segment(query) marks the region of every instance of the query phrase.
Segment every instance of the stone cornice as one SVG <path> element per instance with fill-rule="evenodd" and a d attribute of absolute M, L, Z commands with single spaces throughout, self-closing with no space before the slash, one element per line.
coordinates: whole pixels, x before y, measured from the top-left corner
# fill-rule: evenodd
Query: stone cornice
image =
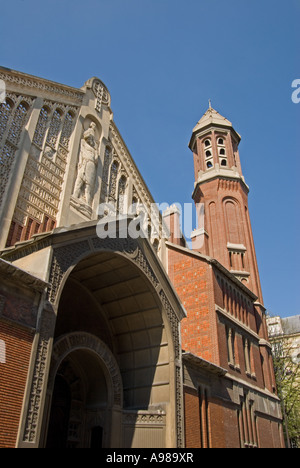
<path fill-rule="evenodd" d="M 14 87 L 22 87 L 22 89 L 27 88 L 30 94 L 34 93 L 39 94 L 41 93 L 47 97 L 53 96 L 55 98 L 59 97 L 72 101 L 77 104 L 81 104 L 84 94 L 82 90 L 48 80 L 9 69 L 4 67 L 0 67 L 0 77 L 5 83 L 8 90 L 13 90 Z"/>
<path fill-rule="evenodd" d="M 190 363 L 196 366 L 197 367 L 216 375 L 221 376 L 223 376 L 227 374 L 227 370 L 200 357 L 193 354 L 194 353 L 187 352 L 183 352 L 182 357 L 184 362 Z"/>
<path fill-rule="evenodd" d="M 27 272 L 4 260 L 0 258 L 0 275 L 6 276 L 5 278 L 21 284 L 40 292 L 43 292 L 48 285 L 47 283 L 32 275 Z"/>

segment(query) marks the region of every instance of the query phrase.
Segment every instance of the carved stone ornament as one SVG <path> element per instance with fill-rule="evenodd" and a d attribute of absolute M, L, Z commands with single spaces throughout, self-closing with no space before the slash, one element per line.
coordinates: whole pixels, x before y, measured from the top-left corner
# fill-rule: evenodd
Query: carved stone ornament
<path fill-rule="evenodd" d="M 84 200 L 88 206 L 91 206 L 93 200 L 98 154 L 97 155 L 98 147 L 95 133 L 96 123 L 91 122 L 90 126 L 83 134 L 81 141 L 77 178 L 76 179 L 73 197 Z"/>
<path fill-rule="evenodd" d="M 109 106 L 110 104 L 110 96 L 108 91 L 104 85 L 100 80 L 96 80 L 93 84 L 93 91 L 97 99 L 96 98 L 95 108 L 99 113 L 101 110 L 102 105 Z"/>

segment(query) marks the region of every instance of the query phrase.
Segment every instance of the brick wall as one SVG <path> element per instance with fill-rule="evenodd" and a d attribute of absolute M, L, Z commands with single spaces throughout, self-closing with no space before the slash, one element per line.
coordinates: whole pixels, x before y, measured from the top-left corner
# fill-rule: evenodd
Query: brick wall
<path fill-rule="evenodd" d="M 0 319 L 0 338 L 6 345 L 6 363 L 0 363 L 0 448 L 14 448 L 16 443 L 22 406 L 26 383 L 29 363 L 33 337 L 33 332 L 12 322 L 5 321 Z"/>
<path fill-rule="evenodd" d="M 216 331 L 215 314 L 211 314 L 210 310 L 214 303 L 213 290 L 211 277 L 212 271 L 206 262 L 196 257 L 177 250 L 170 249 L 168 256 L 168 270 L 170 278 L 184 306 L 187 311 L 188 317 L 181 322 L 182 342 L 182 347 L 184 350 L 200 356 L 206 360 L 218 364 L 217 349 L 217 341 L 213 335 Z"/>
<path fill-rule="evenodd" d="M 185 409 L 184 413 L 185 419 L 185 438 L 186 448 L 201 448 L 200 423 L 200 417 L 199 400 L 197 391 L 185 387 L 184 392 L 184 403 Z"/>

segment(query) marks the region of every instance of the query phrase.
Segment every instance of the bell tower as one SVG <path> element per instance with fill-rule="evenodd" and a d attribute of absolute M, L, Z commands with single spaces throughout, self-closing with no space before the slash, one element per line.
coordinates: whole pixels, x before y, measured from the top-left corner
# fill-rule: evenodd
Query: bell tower
<path fill-rule="evenodd" d="M 189 145 L 194 157 L 195 182 L 194 186 L 193 199 L 196 204 L 201 204 L 202 209 L 198 210 L 198 228 L 192 234 L 193 249 L 216 259 L 257 295 L 259 301 L 262 302 L 262 296 L 256 257 L 248 209 L 248 198 L 249 188 L 246 183 L 242 172 L 238 148 L 241 138 L 234 129 L 231 122 L 219 114 L 210 104 L 209 108 L 194 128 Z"/>

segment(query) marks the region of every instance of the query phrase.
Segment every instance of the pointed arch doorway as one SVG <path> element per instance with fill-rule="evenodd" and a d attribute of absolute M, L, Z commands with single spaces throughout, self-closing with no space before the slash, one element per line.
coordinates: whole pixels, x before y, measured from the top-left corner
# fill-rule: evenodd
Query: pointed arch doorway
<path fill-rule="evenodd" d="M 106 345 L 96 337 L 87 333 L 79 332 L 66 335 L 58 340 L 54 346 L 54 359 L 52 364 L 48 397 L 49 413 L 45 448 L 105 448 L 119 444 L 118 418 L 121 413 L 121 380 L 117 364 L 112 354 Z"/>

